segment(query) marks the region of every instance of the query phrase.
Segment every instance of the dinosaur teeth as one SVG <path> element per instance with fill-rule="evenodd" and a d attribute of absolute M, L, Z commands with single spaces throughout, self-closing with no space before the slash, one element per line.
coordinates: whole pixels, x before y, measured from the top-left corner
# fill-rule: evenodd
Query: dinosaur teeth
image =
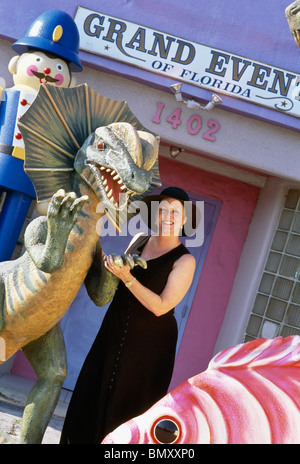
<path fill-rule="evenodd" d="M 117 171 L 112 168 L 106 166 L 102 166 L 98 164 L 94 166 L 91 162 L 91 165 L 95 167 L 98 180 L 101 181 L 103 187 L 105 191 L 107 198 L 114 207 L 118 209 L 120 205 L 118 201 L 114 197 L 114 193 L 113 195 L 114 188 L 112 188 L 112 179 L 115 183 L 115 187 L 117 183 L 118 185 L 117 190 L 119 195 L 122 191 L 122 196 L 125 192 L 126 196 L 128 196 L 133 192 L 126 189 L 128 188 L 124 184 Z M 109 173 L 109 176 L 105 175 L 105 173 Z M 97 171 L 98 168 L 98 173 Z"/>

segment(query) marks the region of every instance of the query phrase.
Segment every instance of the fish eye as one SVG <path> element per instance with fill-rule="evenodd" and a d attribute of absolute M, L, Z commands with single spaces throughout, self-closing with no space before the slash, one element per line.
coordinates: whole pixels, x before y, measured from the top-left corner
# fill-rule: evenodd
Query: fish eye
<path fill-rule="evenodd" d="M 166 416 L 160 418 L 156 420 L 152 427 L 152 437 L 156 443 L 163 444 L 171 444 L 176 443 L 179 439 L 181 434 L 181 430 L 180 425 L 176 419 Z"/>

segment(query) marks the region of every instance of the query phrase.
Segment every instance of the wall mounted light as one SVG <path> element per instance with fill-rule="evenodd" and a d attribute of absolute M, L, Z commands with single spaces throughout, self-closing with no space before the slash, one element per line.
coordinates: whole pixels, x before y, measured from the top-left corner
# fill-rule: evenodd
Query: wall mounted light
<path fill-rule="evenodd" d="M 171 84 L 170 88 L 173 92 L 175 95 L 176 101 L 180 102 L 180 101 L 184 102 L 187 106 L 188 108 L 193 109 L 201 109 L 209 111 L 213 109 L 216 105 L 222 102 L 222 98 L 215 94 L 212 94 L 211 100 L 204 106 L 200 104 L 194 100 L 184 100 L 181 91 L 182 84 L 181 83 L 177 83 L 172 85 Z"/>
<path fill-rule="evenodd" d="M 176 100 L 179 101 L 183 101 L 183 96 L 182 98 L 181 89 L 182 85 L 181 83 L 177 83 L 170 86 L 170 89 L 174 92 Z"/>
<path fill-rule="evenodd" d="M 170 146 L 170 154 L 173 159 L 174 159 L 181 153 L 185 151 L 183 148 L 178 147 L 174 146 Z"/>

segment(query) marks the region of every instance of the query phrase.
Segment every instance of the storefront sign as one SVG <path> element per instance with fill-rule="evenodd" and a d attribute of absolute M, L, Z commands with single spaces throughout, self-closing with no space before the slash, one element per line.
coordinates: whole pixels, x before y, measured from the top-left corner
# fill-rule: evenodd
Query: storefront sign
<path fill-rule="evenodd" d="M 300 118 L 300 75 L 286 70 L 196 43 L 165 33 L 108 15 L 84 8 L 79 6 L 74 18 L 80 33 L 80 49 L 129 64 L 156 73 L 165 75 L 177 81 L 181 81 L 219 93 L 228 95 L 296 116 Z"/>

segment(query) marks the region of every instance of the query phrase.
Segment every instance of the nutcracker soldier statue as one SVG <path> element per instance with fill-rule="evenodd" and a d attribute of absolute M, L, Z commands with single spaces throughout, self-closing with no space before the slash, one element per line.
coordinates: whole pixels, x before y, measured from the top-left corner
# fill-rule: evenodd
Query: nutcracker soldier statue
<path fill-rule="evenodd" d="M 11 258 L 31 203 L 36 197 L 34 188 L 24 169 L 24 146 L 21 133 L 18 128 L 18 121 L 34 100 L 41 85 L 45 84 L 63 87 L 72 87 L 76 84 L 71 72 L 82 72 L 82 66 L 78 57 L 79 45 L 79 35 L 76 24 L 68 14 L 59 10 L 51 10 L 46 12 L 33 21 L 25 36 L 12 45 L 13 50 L 18 54 L 10 60 L 8 68 L 13 77 L 14 86 L 7 89 L 0 88 L 2 95 L 0 109 L 0 195 L 2 207 L 0 214 L 0 261 L 5 261 Z"/>

